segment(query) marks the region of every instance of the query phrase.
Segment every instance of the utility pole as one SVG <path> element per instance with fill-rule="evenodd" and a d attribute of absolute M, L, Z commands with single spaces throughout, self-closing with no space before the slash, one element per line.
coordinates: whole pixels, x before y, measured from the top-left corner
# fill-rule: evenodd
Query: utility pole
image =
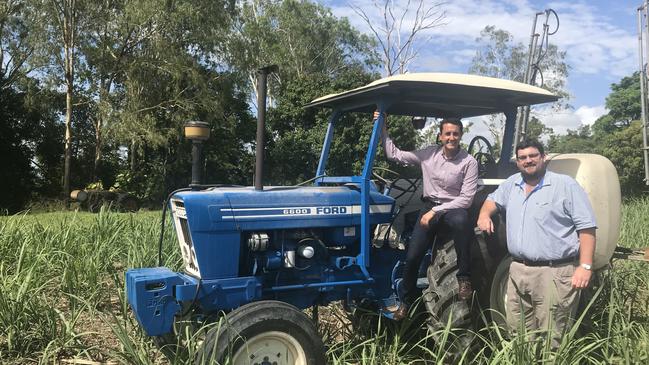
<path fill-rule="evenodd" d="M 639 74 L 641 90 L 641 98 L 640 102 L 641 106 L 642 130 L 643 134 L 643 151 L 645 175 L 645 184 L 649 186 L 649 156 L 648 133 L 649 124 L 648 121 L 647 109 L 648 105 L 647 92 L 647 79 L 648 67 L 645 61 L 646 56 L 645 52 L 649 51 L 649 25 L 648 18 L 649 0 L 646 0 L 637 10 L 638 39 L 639 59 Z M 643 50 L 643 39 L 646 44 L 646 48 Z"/>

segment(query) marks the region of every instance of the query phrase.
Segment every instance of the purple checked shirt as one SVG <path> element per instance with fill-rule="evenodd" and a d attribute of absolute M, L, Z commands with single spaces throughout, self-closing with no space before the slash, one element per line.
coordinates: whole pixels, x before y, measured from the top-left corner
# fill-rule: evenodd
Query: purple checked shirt
<path fill-rule="evenodd" d="M 477 189 L 478 169 L 477 161 L 464 150 L 460 150 L 452 159 L 445 158 L 442 146 L 433 145 L 420 150 L 410 151 L 403 151 L 396 147 L 388 135 L 383 135 L 385 153 L 388 159 L 406 165 L 420 165 L 422 171 L 423 185 L 423 196 L 441 201 L 441 205 L 433 207 L 433 211 L 437 212 L 443 210 L 462 208 L 466 209 L 470 207 Z"/>

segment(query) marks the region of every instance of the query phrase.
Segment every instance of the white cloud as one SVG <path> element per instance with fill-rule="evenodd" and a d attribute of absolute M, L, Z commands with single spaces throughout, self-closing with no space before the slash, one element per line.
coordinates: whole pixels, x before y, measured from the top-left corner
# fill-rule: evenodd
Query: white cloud
<path fill-rule="evenodd" d="M 544 108 L 546 109 L 536 110 L 531 112 L 548 127 L 552 128 L 555 134 L 566 134 L 568 130 L 577 130 L 581 125 L 581 119 L 574 111 L 570 110 L 554 111 L 550 108 Z"/>
<path fill-rule="evenodd" d="M 577 109 L 574 113 L 580 118 L 582 125 L 591 125 L 600 117 L 608 113 L 608 110 L 602 105 L 598 106 L 591 107 L 587 106 L 582 106 Z"/>
<path fill-rule="evenodd" d="M 533 109 L 532 114 L 538 118 L 547 126 L 553 129 L 556 134 L 565 134 L 569 130 L 576 130 L 585 125 L 591 125 L 600 117 L 609 111 L 602 105 L 597 106 L 581 106 L 575 110 L 567 109 L 557 111 L 552 109 L 551 107 L 542 107 Z"/>
<path fill-rule="evenodd" d="M 446 12 L 445 25 L 429 30 L 421 39 L 431 37 L 425 47 L 427 51 L 440 52 L 448 52 L 459 48 L 475 50 L 475 40 L 485 26 L 492 25 L 510 32 L 517 42 L 528 43 L 533 19 L 536 12 L 548 8 L 554 8 L 560 16 L 560 30 L 550 38 L 550 42 L 558 45 L 560 49 L 567 51 L 567 60 L 575 74 L 590 74 L 605 73 L 617 78 L 629 74 L 635 70 L 637 40 L 636 34 L 614 25 L 608 14 L 587 1 L 570 2 L 566 1 L 558 1 L 542 3 L 523 0 L 455 0 L 441 6 Z M 348 17 L 351 23 L 363 32 L 370 32 L 366 23 L 350 9 L 349 3 L 364 10 L 380 23 L 380 15 L 372 0 L 362 0 L 345 3 L 335 0 L 319 0 L 330 7 L 335 15 Z M 475 51 L 467 57 L 453 57 L 455 65 L 468 65 Z M 629 22 L 635 21 L 633 9 L 629 7 Z M 407 1 L 394 1 L 402 10 Z M 545 16 L 540 16 L 538 28 L 539 32 Z M 554 20 L 550 20 L 551 28 L 555 24 Z M 422 50 L 422 55 L 430 53 Z"/>
<path fill-rule="evenodd" d="M 584 106 L 580 107 L 575 110 L 569 109 L 561 110 L 557 111 L 548 106 L 537 107 L 532 110 L 532 115 L 538 118 L 548 127 L 552 128 L 555 134 L 566 134 L 568 130 L 576 130 L 585 125 L 591 125 L 600 117 L 609 111 L 602 105 L 597 106 Z M 465 123 L 473 122 L 472 126 L 464 136 L 463 141 L 467 144 L 474 136 L 481 135 L 493 142 L 493 138 L 486 125 L 486 117 L 475 117 L 465 119 Z"/>

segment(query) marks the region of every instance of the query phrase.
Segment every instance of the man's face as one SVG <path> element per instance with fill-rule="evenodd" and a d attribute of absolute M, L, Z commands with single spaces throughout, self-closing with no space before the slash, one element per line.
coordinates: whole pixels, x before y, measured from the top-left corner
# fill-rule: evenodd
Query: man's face
<path fill-rule="evenodd" d="M 516 163 L 519 170 L 526 179 L 539 177 L 543 174 L 545 165 L 544 155 L 541 154 L 537 148 L 533 147 L 529 147 L 527 148 L 518 150 L 516 156 Z"/>
<path fill-rule="evenodd" d="M 459 126 L 449 123 L 444 123 L 440 135 L 440 140 L 445 151 L 448 152 L 455 152 L 459 149 L 462 133 Z"/>

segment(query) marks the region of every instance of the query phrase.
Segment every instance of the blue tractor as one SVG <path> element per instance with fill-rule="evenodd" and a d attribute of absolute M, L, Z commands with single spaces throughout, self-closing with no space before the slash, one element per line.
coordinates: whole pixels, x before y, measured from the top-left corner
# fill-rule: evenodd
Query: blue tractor
<path fill-rule="evenodd" d="M 521 106 L 556 101 L 556 97 L 544 89 L 515 82 L 471 75 L 414 73 L 380 79 L 365 86 L 314 100 L 306 107 L 329 108 L 332 112 L 315 177 L 308 186 L 261 186 L 258 168 L 255 187 L 217 186 L 201 185 L 195 175 L 191 187 L 172 193 L 168 203 L 184 263 L 184 272 L 176 272 L 164 267 L 130 269 L 125 275 L 128 301 L 143 330 L 163 343 L 172 343 L 175 324 L 181 317 L 191 315 L 206 318 L 225 313 L 225 325 L 212 328 L 205 337 L 199 357 L 205 363 L 228 361 L 235 364 L 324 364 L 324 347 L 313 323 L 301 310 L 343 300 L 350 308 L 362 304 L 390 317 L 389 312 L 382 309 L 399 303 L 397 287 L 409 232 L 422 204 L 417 181 L 376 176 L 373 171 L 383 118 L 375 120 L 361 176 L 328 176 L 326 162 L 341 114 L 355 112 L 367 113 L 369 123 L 371 113 L 376 110 L 394 115 L 438 117 L 466 117 L 502 113 L 507 117 L 500 156 L 494 156 L 484 137 L 472 141 L 470 149 L 479 160 L 482 177 L 473 210 L 474 218 L 486 194 L 513 171 L 511 158 L 516 132 L 516 109 Z M 441 237 L 418 283 L 432 328 L 444 327 L 450 318 L 453 326 L 469 326 L 473 304 L 457 300 L 456 263 L 452 242 Z M 497 305 L 503 301 L 491 298 L 494 274 L 506 251 L 502 235 L 487 240 L 476 234 L 474 245 L 476 303 Z M 200 123 L 192 123 L 185 129 L 190 138 L 205 139 Z M 198 144 L 194 155 L 201 154 Z"/>

